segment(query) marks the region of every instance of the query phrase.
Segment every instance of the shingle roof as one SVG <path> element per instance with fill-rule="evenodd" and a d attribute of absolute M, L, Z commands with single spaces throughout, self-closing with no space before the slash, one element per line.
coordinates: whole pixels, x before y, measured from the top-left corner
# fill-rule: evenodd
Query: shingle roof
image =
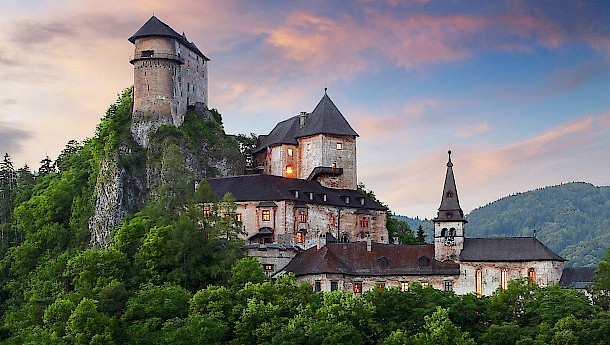
<path fill-rule="evenodd" d="M 305 123 L 301 127 L 299 119 L 301 115 L 294 116 L 277 124 L 272 131 L 268 135 L 259 137 L 260 143 L 258 147 L 254 150 L 254 153 L 259 152 L 269 146 L 281 144 L 297 144 L 297 138 L 321 134 L 357 137 L 358 135 L 353 129 L 326 93 L 312 112 L 306 115 Z"/>
<path fill-rule="evenodd" d="M 534 261 L 543 260 L 564 261 L 566 260 L 556 254 L 548 248 L 536 238 L 532 237 L 501 237 L 499 238 L 464 238 L 464 246 L 460 255 L 460 261 Z"/>
<path fill-rule="evenodd" d="M 297 276 L 312 274 L 342 274 L 358 276 L 416 275 L 459 275 L 459 265 L 451 261 L 440 262 L 434 259 L 434 245 L 395 245 L 372 243 L 370 252 L 367 252 L 367 246 L 365 242 L 355 243 L 328 243 L 323 247 L 319 249 L 315 247 L 298 253 L 292 261 L 284 268 L 283 272 L 292 272 Z"/>
<path fill-rule="evenodd" d="M 560 281 L 560 286 L 566 288 L 576 288 L 583 289 L 592 286 L 594 281 L 596 267 L 572 267 L 570 268 L 564 268 Z"/>
<path fill-rule="evenodd" d="M 135 44 L 137 38 L 153 36 L 161 36 L 174 38 L 204 59 L 209 61 L 209 59 L 198 49 L 194 43 L 188 41 L 184 35 L 180 35 L 175 31 L 168 25 L 159 20 L 154 14 L 147 22 L 128 39 L 131 43 Z"/>
<path fill-rule="evenodd" d="M 207 180 L 214 192 L 220 197 L 229 192 L 230 192 L 237 201 L 270 201 L 291 200 L 296 202 L 300 202 L 318 204 L 323 204 L 361 209 L 378 210 L 386 210 L 386 208 L 374 200 L 356 190 L 344 189 L 335 189 L 322 186 L 319 182 L 315 181 L 292 178 L 287 178 L 270 175 L 245 175 L 229 177 L 213 178 Z M 364 198 L 364 206 L 359 202 L 358 198 Z M 350 203 L 346 203 L 344 197 L 349 197 Z M 310 199 L 308 193 L 313 193 L 313 199 Z M 294 191 L 299 191 L 297 198 Z M 326 202 L 322 197 L 326 194 Z"/>
<path fill-rule="evenodd" d="M 452 168 L 453 164 L 451 161 L 451 151 L 448 151 L 449 157 L 447 165 L 447 169 L 441 202 L 437 215 L 434 221 L 460 221 L 467 222 L 464 217 L 463 212 L 460 206 L 455 180 Z"/>

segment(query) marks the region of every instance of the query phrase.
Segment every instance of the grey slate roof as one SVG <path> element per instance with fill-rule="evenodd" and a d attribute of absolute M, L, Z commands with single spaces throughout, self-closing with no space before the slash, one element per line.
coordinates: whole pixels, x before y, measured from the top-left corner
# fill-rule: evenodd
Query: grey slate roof
<path fill-rule="evenodd" d="M 487 262 L 494 261 L 541 261 L 539 260 L 566 261 L 563 258 L 556 254 L 534 237 L 501 237 L 497 238 L 465 238 L 463 250 L 460 255 L 460 261 L 483 261 Z"/>
<path fill-rule="evenodd" d="M 180 35 L 169 26 L 161 21 L 155 16 L 153 15 L 147 22 L 128 39 L 131 43 L 135 44 L 136 38 L 155 36 L 161 36 L 174 38 L 194 52 L 200 56 L 205 60 L 209 61 L 209 59 L 198 49 L 194 43 L 188 41 L 184 35 Z"/>
<path fill-rule="evenodd" d="M 298 253 L 295 257 L 282 271 L 287 272 L 292 272 L 297 276 L 312 274 L 343 274 L 357 276 L 419 275 L 459 275 L 459 264 L 449 261 L 441 262 L 434 259 L 434 245 L 394 245 L 374 243 L 371 246 L 371 251 L 367 253 L 367 245 L 364 241 L 355 243 L 328 243 L 320 249 L 314 247 Z"/>
<path fill-rule="evenodd" d="M 372 199 L 356 190 L 342 189 L 333 189 L 322 186 L 319 182 L 315 181 L 269 175 L 245 175 L 241 176 L 214 178 L 206 179 L 211 187 L 220 198 L 229 191 L 237 201 L 274 201 L 289 200 L 304 203 L 322 204 L 360 209 L 377 210 L 386 210 L 386 208 Z M 364 198 L 364 206 L 359 202 L 357 198 Z M 312 201 L 306 193 L 313 193 L 313 199 Z M 343 197 L 349 197 L 350 203 L 346 203 Z M 294 191 L 299 191 L 298 198 L 295 195 Z M 326 201 L 323 200 L 323 194 L 327 195 Z"/>
<path fill-rule="evenodd" d="M 451 151 L 448 151 L 449 157 L 447 165 L 447 169 L 441 202 L 437 215 L 434 221 L 460 221 L 467 222 L 460 206 L 455 180 L 452 168 L 453 164 L 451 161 Z"/>
<path fill-rule="evenodd" d="M 571 288 L 584 289 L 592 286 L 594 281 L 596 267 L 572 267 L 570 268 L 565 268 L 562 274 L 560 281 L 560 286 L 566 288 Z"/>
<path fill-rule="evenodd" d="M 301 115 L 294 116 L 277 124 L 273 130 L 267 135 L 259 137 L 260 142 L 259 146 L 255 148 L 254 153 L 259 152 L 268 147 L 280 144 L 297 144 L 297 138 L 321 134 L 357 137 L 358 135 L 353 129 L 326 93 L 312 112 L 308 114 L 303 126 L 300 125 L 299 118 Z"/>

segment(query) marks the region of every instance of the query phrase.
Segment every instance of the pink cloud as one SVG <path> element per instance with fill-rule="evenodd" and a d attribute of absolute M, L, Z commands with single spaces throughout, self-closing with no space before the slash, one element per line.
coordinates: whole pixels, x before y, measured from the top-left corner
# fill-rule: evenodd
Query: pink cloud
<path fill-rule="evenodd" d="M 466 138 L 471 137 L 475 135 L 487 132 L 490 130 L 490 126 L 487 122 L 484 122 L 468 126 L 457 130 L 455 134 L 459 137 Z"/>

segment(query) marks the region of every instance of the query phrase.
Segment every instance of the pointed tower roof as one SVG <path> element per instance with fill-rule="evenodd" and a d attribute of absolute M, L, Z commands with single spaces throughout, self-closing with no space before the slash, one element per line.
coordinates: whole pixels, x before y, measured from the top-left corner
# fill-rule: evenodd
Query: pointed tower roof
<path fill-rule="evenodd" d="M 310 136 L 320 134 L 329 134 L 333 135 L 357 137 L 358 135 L 338 109 L 327 94 L 325 88 L 325 94 L 311 113 L 299 115 L 290 118 L 277 124 L 275 128 L 268 135 L 259 137 L 260 145 L 253 151 L 256 153 L 270 146 L 281 144 L 297 144 L 297 138 Z M 305 116 L 302 126 L 300 117 Z"/>
<path fill-rule="evenodd" d="M 208 61 L 210 60 L 198 49 L 194 43 L 188 41 L 185 35 L 180 35 L 168 25 L 163 22 L 153 15 L 147 22 L 128 39 L 131 43 L 135 44 L 136 39 L 144 37 L 160 36 L 173 38 L 177 40 L 204 59 Z"/>
<path fill-rule="evenodd" d="M 453 164 L 451 160 L 451 151 L 448 151 L 449 159 L 448 157 L 447 169 L 441 201 L 437 216 L 433 221 L 456 221 L 467 222 L 464 217 L 463 212 L 460 206 L 453 170 Z"/>

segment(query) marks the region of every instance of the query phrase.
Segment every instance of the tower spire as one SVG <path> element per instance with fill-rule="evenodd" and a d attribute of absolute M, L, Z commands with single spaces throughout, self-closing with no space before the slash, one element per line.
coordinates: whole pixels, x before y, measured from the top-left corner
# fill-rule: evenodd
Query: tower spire
<path fill-rule="evenodd" d="M 462 210 L 460 206 L 455 179 L 453 172 L 453 164 L 451 160 L 451 150 L 448 150 L 448 156 L 447 169 L 440 206 L 435 221 L 461 221 L 466 222 Z"/>

